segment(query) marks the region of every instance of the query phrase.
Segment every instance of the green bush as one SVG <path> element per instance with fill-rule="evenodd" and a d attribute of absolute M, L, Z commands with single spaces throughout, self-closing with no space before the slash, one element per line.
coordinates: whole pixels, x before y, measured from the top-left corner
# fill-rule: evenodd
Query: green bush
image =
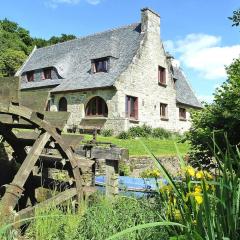
<path fill-rule="evenodd" d="M 214 100 L 212 104 L 206 104 L 202 110 L 193 112 L 191 115 L 192 121 L 192 126 L 186 136 L 185 140 L 190 141 L 191 146 L 190 157 L 190 161 L 194 164 L 199 164 L 207 166 L 205 167 L 211 166 L 211 160 L 213 155 L 212 144 L 213 138 L 223 152 L 227 149 L 226 143 L 224 137 L 225 132 L 231 145 L 237 145 L 240 141 L 240 97 L 240 59 L 236 59 L 227 69 L 228 79 L 221 87 L 216 90 Z"/>
<path fill-rule="evenodd" d="M 132 127 L 128 129 L 130 130 L 121 132 L 117 137 L 120 139 L 127 139 L 139 137 L 148 138 L 150 137 L 164 139 L 168 139 L 172 137 L 177 137 L 177 139 L 180 135 L 177 133 L 172 132 L 168 130 L 161 128 L 153 128 L 145 124 L 141 126 Z"/>
<path fill-rule="evenodd" d="M 117 137 L 117 138 L 122 139 L 130 139 L 131 137 L 128 131 L 123 131 L 121 132 L 120 132 L 118 136 Z"/>
<path fill-rule="evenodd" d="M 130 127 L 129 132 L 129 134 L 132 135 L 130 136 L 134 138 L 137 137 L 146 137 L 144 138 L 151 136 L 152 132 L 152 128 L 151 127 L 144 124 L 143 126 Z"/>
<path fill-rule="evenodd" d="M 162 128 L 155 128 L 154 130 L 153 128 L 152 135 L 154 138 L 166 139 L 171 137 L 172 135 L 173 134 L 169 131 Z"/>
<path fill-rule="evenodd" d="M 103 129 L 105 130 L 101 130 L 100 134 L 105 137 L 108 137 L 113 136 L 113 129 Z"/>

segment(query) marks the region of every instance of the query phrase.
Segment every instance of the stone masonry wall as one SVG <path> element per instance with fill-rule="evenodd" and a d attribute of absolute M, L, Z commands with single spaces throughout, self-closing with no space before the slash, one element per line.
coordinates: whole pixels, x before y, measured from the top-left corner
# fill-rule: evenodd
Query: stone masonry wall
<path fill-rule="evenodd" d="M 179 105 L 176 105 L 176 94 L 175 85 L 171 73 L 166 54 L 160 39 L 160 17 L 149 9 L 142 12 L 142 29 L 145 33 L 140 47 L 136 55 L 129 66 L 121 75 L 115 84 L 115 88 L 98 90 L 93 90 L 71 93 L 56 94 L 51 107 L 51 111 L 57 111 L 60 97 L 65 97 L 68 102 L 68 111 L 72 113 L 68 122 L 68 126 L 75 125 L 81 128 L 83 126 L 98 127 L 108 129 L 113 129 L 115 134 L 127 130 L 132 126 L 147 124 L 154 128 L 161 127 L 172 131 L 183 132 L 189 129 L 191 124 L 189 112 L 187 108 L 187 117 L 186 121 L 179 121 Z M 85 118 L 85 108 L 88 101 L 95 96 L 100 96 L 106 101 L 108 108 L 108 118 Z M 138 98 L 138 121 L 132 121 L 126 118 L 126 94 Z M 166 68 L 167 86 L 161 86 L 158 82 L 158 66 Z M 168 105 L 168 120 L 161 120 L 160 115 L 160 103 L 164 103 Z M 185 108 L 186 106 L 181 106 Z"/>
<path fill-rule="evenodd" d="M 117 110 L 118 100 L 116 97 L 116 90 L 112 89 L 101 89 L 97 90 L 85 91 L 81 92 L 69 93 L 56 94 L 54 97 L 54 101 L 51 105 L 50 111 L 58 111 L 58 107 L 59 101 L 62 97 L 66 97 L 68 104 L 68 110 L 71 114 L 68 122 L 68 126 L 75 125 L 80 128 L 86 126 L 94 127 L 94 126 L 103 128 L 114 129 L 123 129 L 125 125 L 125 119 L 120 117 L 120 115 Z M 89 100 L 95 96 L 99 96 L 103 98 L 107 104 L 108 110 L 108 118 L 100 117 L 101 118 L 93 117 L 85 117 L 85 108 Z"/>
<path fill-rule="evenodd" d="M 133 177 L 141 177 L 141 175 L 145 170 L 150 169 L 156 169 L 156 168 L 153 161 L 150 157 L 146 157 L 142 156 L 144 157 L 131 157 L 128 159 L 124 160 L 121 164 L 129 169 L 129 175 Z M 178 176 L 180 172 L 180 167 L 179 160 L 178 158 L 173 156 L 174 157 L 165 156 L 167 157 L 160 157 L 158 158 L 160 162 L 161 162 L 171 175 L 176 176 Z M 98 162 L 97 160 L 96 171 L 97 175 L 105 175 L 105 161 L 103 161 L 99 160 Z"/>
<path fill-rule="evenodd" d="M 118 111 L 124 118 L 125 110 L 125 96 L 128 95 L 138 97 L 139 123 L 151 125 L 153 127 L 162 127 L 174 131 L 184 132 L 190 127 L 189 116 L 190 118 L 189 110 L 187 113 L 187 121 L 179 121 L 179 109 L 176 105 L 176 92 L 175 87 L 167 61 L 166 53 L 160 40 L 160 18 L 154 13 L 148 10 L 142 16 L 142 22 L 145 23 L 142 27 L 144 31 L 146 31 L 145 37 L 137 54 L 128 68 L 120 77 L 119 81 L 117 81 L 116 86 L 118 90 L 117 97 L 118 95 Z M 158 84 L 158 66 L 166 68 L 167 87 Z M 168 104 L 168 121 L 160 119 L 160 103 Z M 136 124 L 128 120 L 126 128 Z"/>

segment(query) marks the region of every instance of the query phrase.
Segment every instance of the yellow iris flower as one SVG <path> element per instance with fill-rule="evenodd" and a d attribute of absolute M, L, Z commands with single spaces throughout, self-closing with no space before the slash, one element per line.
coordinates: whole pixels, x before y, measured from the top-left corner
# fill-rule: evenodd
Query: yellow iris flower
<path fill-rule="evenodd" d="M 191 176 L 194 177 L 195 175 L 195 169 L 193 167 L 189 166 L 187 166 L 186 169 L 186 173 Z"/>

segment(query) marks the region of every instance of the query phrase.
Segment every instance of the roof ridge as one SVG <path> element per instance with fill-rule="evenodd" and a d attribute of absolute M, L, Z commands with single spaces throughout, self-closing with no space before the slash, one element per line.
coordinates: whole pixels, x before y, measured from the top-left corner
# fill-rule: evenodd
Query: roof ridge
<path fill-rule="evenodd" d="M 44 49 L 52 47 L 58 45 L 64 44 L 75 41 L 84 39 L 95 36 L 100 35 L 102 34 L 111 32 L 126 28 L 130 27 L 137 26 L 141 23 L 140 22 L 136 22 L 131 24 L 121 26 L 119 27 L 109 29 L 104 31 L 98 32 L 85 36 L 81 37 L 77 37 L 77 38 L 62 42 L 58 43 L 52 45 L 39 48 L 36 49 L 36 51 L 41 50 L 39 49 Z"/>

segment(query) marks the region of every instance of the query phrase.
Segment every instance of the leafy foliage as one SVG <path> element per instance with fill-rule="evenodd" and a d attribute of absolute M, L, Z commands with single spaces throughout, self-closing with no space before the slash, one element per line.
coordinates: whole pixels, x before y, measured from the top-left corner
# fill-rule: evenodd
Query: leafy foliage
<path fill-rule="evenodd" d="M 164 139 L 164 138 L 166 139 L 171 137 L 172 133 L 166 130 L 167 129 L 159 128 L 155 128 L 154 130 L 153 128 L 152 135 L 155 139 L 156 138 Z"/>
<path fill-rule="evenodd" d="M 13 76 L 19 68 L 23 63 L 32 50 L 34 46 L 41 47 L 47 46 L 61 42 L 62 42 L 76 38 L 74 35 L 70 35 L 64 34 L 58 37 L 54 36 L 49 39 L 50 40 L 46 40 L 39 38 L 31 38 L 29 31 L 21 27 L 16 23 L 9 20 L 5 18 L 6 19 L 0 20 L 0 77 Z"/>
<path fill-rule="evenodd" d="M 158 220 L 158 212 L 155 211 L 154 204 L 150 203 L 149 200 L 145 199 L 138 200 L 133 198 L 119 197 L 112 199 L 97 196 L 94 200 L 87 205 L 81 205 L 78 212 L 73 212 L 70 207 L 64 212 L 55 207 L 44 209 L 39 209 L 36 211 L 36 215 L 25 235 L 29 239 L 36 239 L 63 240 L 67 239 L 72 240 L 82 240 L 93 239 L 100 240 L 105 239 L 113 234 L 126 228 L 135 226 L 144 223 Z M 165 230 L 162 227 L 152 228 L 152 231 L 146 230 L 142 230 L 131 233 L 123 239 L 129 240 L 140 239 L 142 240 L 169 239 L 169 237 Z"/>
<path fill-rule="evenodd" d="M 105 137 L 108 137 L 113 136 L 113 129 L 103 129 L 105 130 L 101 130 L 100 134 Z"/>
<path fill-rule="evenodd" d="M 130 139 L 131 137 L 129 133 L 130 132 L 124 131 L 123 131 L 119 133 L 117 137 L 120 139 Z"/>
<path fill-rule="evenodd" d="M 228 79 L 221 87 L 216 90 L 215 95 L 214 102 L 211 104 L 206 104 L 204 108 L 200 111 L 194 112 L 192 115 L 192 126 L 188 134 L 186 134 L 186 139 L 190 141 L 191 145 L 191 150 L 190 155 L 193 162 L 196 160 L 199 163 L 208 165 L 210 161 L 213 154 L 212 147 L 212 139 L 214 138 L 218 146 L 224 151 L 227 149 L 226 142 L 224 138 L 224 133 L 226 133 L 229 141 L 231 145 L 240 145 L 240 97 L 240 59 L 236 59 L 227 69 Z"/>
<path fill-rule="evenodd" d="M 214 141 L 213 146 L 217 151 L 215 157 L 219 167 L 215 175 L 209 171 L 195 169 L 191 166 L 186 166 L 184 161 L 181 159 L 182 173 L 182 177 L 181 181 L 174 180 L 170 174 L 151 152 L 149 151 L 159 170 L 156 176 L 161 173 L 164 178 L 168 180 L 168 185 L 162 186 L 161 185 L 155 201 L 156 204 L 155 209 L 159 206 L 159 221 L 150 223 L 141 224 L 124 230 L 115 234 L 107 239 L 119 239 L 130 234 L 135 231 L 145 228 L 151 231 L 153 227 L 160 226 L 166 226 L 165 228 L 172 240 L 179 239 L 193 240 L 194 239 L 203 240 L 205 239 L 210 240 L 225 239 L 238 240 L 240 236 L 240 151 L 233 151 L 226 139 L 227 151 L 222 152 Z M 232 167 L 235 166 L 236 172 Z"/>
<path fill-rule="evenodd" d="M 141 126 L 132 127 L 127 131 L 125 131 L 121 132 L 118 136 L 119 139 L 127 139 L 139 137 L 146 138 L 152 137 L 155 138 L 164 139 L 168 139 L 174 136 L 178 136 L 178 134 L 172 132 L 162 128 L 153 128 L 145 124 Z"/>
<path fill-rule="evenodd" d="M 233 16 L 228 18 L 230 19 L 230 21 L 231 19 L 233 23 L 232 26 L 239 26 L 240 22 L 240 9 L 237 9 L 239 10 L 235 10 L 233 13 Z"/>

